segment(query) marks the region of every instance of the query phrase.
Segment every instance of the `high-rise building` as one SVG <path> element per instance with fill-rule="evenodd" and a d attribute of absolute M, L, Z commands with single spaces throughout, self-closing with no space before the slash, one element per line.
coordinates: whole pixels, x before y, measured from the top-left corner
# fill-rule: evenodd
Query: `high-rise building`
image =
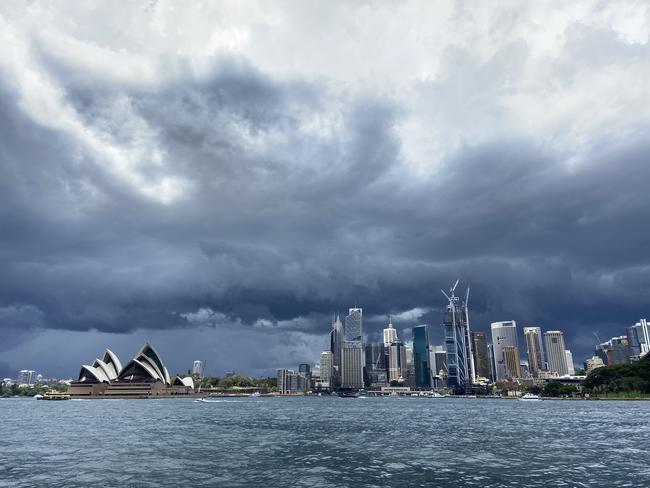
<path fill-rule="evenodd" d="M 384 346 L 388 347 L 389 346 L 398 339 L 396 330 L 393 326 L 391 318 L 389 316 L 389 322 L 388 327 L 383 330 L 383 338 Z"/>
<path fill-rule="evenodd" d="M 430 358 L 431 380 L 432 387 L 439 388 L 446 385 L 447 371 L 447 354 L 444 346 L 431 346 L 430 351 Z"/>
<path fill-rule="evenodd" d="M 443 293 L 448 300 L 448 304 L 443 315 L 443 324 L 445 332 L 445 344 L 447 356 L 448 384 L 456 393 L 465 393 L 469 391 L 476 378 L 472 350 L 467 302 L 469 297 L 469 287 L 464 301 L 454 295 L 459 281 L 450 289 L 450 295 Z"/>
<path fill-rule="evenodd" d="M 476 331 L 478 332 L 471 332 L 471 336 L 473 345 L 474 362 L 477 376 L 486 379 L 490 379 L 491 373 L 487 337 L 485 332 Z"/>
<path fill-rule="evenodd" d="M 566 359 L 567 367 L 567 371 L 569 375 L 575 375 L 575 367 L 574 367 L 572 354 L 570 350 L 565 350 Z"/>
<path fill-rule="evenodd" d="M 645 318 L 641 320 L 626 330 L 627 334 L 629 354 L 630 358 L 639 358 L 644 356 L 650 352 L 650 325 Z"/>
<path fill-rule="evenodd" d="M 600 357 L 607 366 L 610 366 L 618 364 L 624 364 L 630 362 L 628 336 L 618 336 L 610 339 L 610 340 L 598 345 L 595 351 L 595 355 Z"/>
<path fill-rule="evenodd" d="M 388 376 L 389 382 L 396 381 L 404 382 L 407 379 L 408 369 L 406 353 L 406 348 L 402 342 L 398 339 L 388 347 Z"/>
<path fill-rule="evenodd" d="M 333 353 L 330 351 L 323 351 L 320 355 L 320 380 L 322 388 L 330 388 L 333 371 Z"/>
<path fill-rule="evenodd" d="M 430 346 L 429 342 L 428 327 L 427 325 L 420 325 L 413 328 L 413 361 L 415 377 L 415 388 L 431 388 L 431 376 L 429 358 L 429 350 Z"/>
<path fill-rule="evenodd" d="M 523 329 L 527 355 L 529 371 L 532 376 L 536 378 L 539 376 L 539 371 L 544 370 L 546 361 L 542 344 L 542 333 L 540 327 L 524 327 Z"/>
<path fill-rule="evenodd" d="M 343 325 L 338 314 L 332 322 L 332 328 L 330 334 L 330 352 L 332 352 L 332 364 L 331 387 L 334 388 L 340 385 L 341 375 L 341 362 L 343 343 Z"/>
<path fill-rule="evenodd" d="M 520 364 L 520 360 L 518 347 L 514 346 L 503 346 L 502 351 L 504 360 L 503 361 L 505 372 L 505 377 L 508 379 L 517 378 L 521 378 L 522 376 Z"/>
<path fill-rule="evenodd" d="M 283 368 L 278 368 L 277 371 L 277 387 L 279 394 L 289 394 L 293 392 L 297 392 L 298 390 L 297 380 L 295 371 L 289 369 Z"/>
<path fill-rule="evenodd" d="M 344 330 L 344 346 L 347 347 L 351 345 L 356 345 L 360 346 L 362 342 L 362 308 L 349 308 L 349 314 L 345 317 Z"/>
<path fill-rule="evenodd" d="M 346 316 L 343 331 L 343 345 L 341 367 L 341 388 L 359 389 L 363 388 L 364 384 L 363 370 L 364 368 L 364 354 L 362 336 L 362 308 L 351 308 L 348 315 Z"/>
<path fill-rule="evenodd" d="M 382 342 L 376 342 L 365 345 L 365 367 L 367 384 L 370 386 L 384 386 L 388 385 L 387 364 L 387 349 Z"/>
<path fill-rule="evenodd" d="M 204 375 L 203 374 L 203 362 L 199 360 L 195 360 L 193 363 L 192 374 L 200 376 Z"/>
<path fill-rule="evenodd" d="M 347 389 L 360 389 L 364 387 L 363 368 L 364 359 L 363 358 L 363 349 L 359 347 L 344 347 L 342 357 L 342 366 L 341 387 Z"/>
<path fill-rule="evenodd" d="M 549 371 L 554 372 L 561 376 L 569 374 L 566 359 L 564 336 L 561 331 L 548 331 L 544 333 L 544 340 Z"/>
<path fill-rule="evenodd" d="M 491 324 L 491 330 L 493 351 L 495 368 L 495 372 L 494 376 L 496 381 L 504 381 L 507 377 L 505 361 L 503 350 L 504 347 L 515 347 L 519 351 L 516 323 L 513 319 L 509 321 L 495 322 Z"/>

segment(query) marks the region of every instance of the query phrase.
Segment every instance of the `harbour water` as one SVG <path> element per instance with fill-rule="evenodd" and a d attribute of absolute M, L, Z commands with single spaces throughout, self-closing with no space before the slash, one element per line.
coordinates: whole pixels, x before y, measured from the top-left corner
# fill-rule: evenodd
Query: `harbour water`
<path fill-rule="evenodd" d="M 141 487 L 177 486 L 354 487 L 412 486 L 459 487 L 641 487 L 650 486 L 650 402 L 547 401 L 537 402 L 473 399 L 287 397 L 283 398 L 232 398 L 202 404 L 191 399 L 157 400 L 74 400 L 59 402 L 39 402 L 32 399 L 0 399 L 0 486 L 88 487 L 92 486 Z"/>

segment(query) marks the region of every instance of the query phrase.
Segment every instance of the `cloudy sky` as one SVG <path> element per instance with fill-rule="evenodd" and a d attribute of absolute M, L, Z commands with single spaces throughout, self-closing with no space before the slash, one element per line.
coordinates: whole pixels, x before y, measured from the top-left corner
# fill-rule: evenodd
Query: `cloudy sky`
<path fill-rule="evenodd" d="M 325 345 L 331 314 L 357 304 L 365 309 L 365 331 L 370 339 L 383 327 L 388 313 L 405 339 L 412 324 L 430 323 L 434 340 L 441 340 L 442 289 L 458 278 L 472 289 L 471 316 L 473 330 L 488 330 L 491 321 L 514 319 L 520 324 L 564 330 L 577 364 L 594 348 L 594 330 L 605 340 L 650 313 L 650 48 L 650 8 L 646 2 L 280 2 L 124 2 L 0 2 L 0 375 L 14 375 L 19 368 L 37 369 L 47 376 L 76 376 L 80 362 L 90 362 L 107 346 L 127 360 L 146 339 L 153 342 L 174 373 L 188 368 L 194 359 L 206 359 L 209 374 L 231 369 L 258 376 L 314 359 Z"/>

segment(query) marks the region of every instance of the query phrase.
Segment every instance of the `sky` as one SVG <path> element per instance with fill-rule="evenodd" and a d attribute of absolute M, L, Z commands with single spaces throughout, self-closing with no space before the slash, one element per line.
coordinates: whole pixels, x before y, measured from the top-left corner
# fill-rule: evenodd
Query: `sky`
<path fill-rule="evenodd" d="M 206 359 L 206 373 L 220 375 L 230 369 L 255 376 L 273 375 L 275 368 L 315 362 L 327 343 L 332 314 L 363 307 L 366 340 L 377 340 L 391 313 L 399 335 L 408 340 L 412 325 L 429 323 L 433 342 L 442 342 L 443 290 L 460 278 L 459 291 L 469 286 L 471 329 L 488 331 L 491 322 L 505 320 L 563 332 L 577 365 L 590 355 L 597 340 L 619 335 L 650 311 L 650 102 L 650 4 L 616 1 L 230 2 L 135 1 L 131 2 L 9 1 L 0 3 L 0 374 L 14 377 L 19 369 L 36 369 L 47 377 L 76 377 L 81 363 L 89 364 L 108 346 L 125 362 L 148 340 L 157 348 L 172 373 L 186 371 L 195 359 Z"/>

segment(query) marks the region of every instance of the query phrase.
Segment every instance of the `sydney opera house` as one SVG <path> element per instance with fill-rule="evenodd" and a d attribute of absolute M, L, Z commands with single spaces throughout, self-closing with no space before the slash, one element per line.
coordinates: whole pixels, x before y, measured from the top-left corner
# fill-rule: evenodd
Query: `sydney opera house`
<path fill-rule="evenodd" d="M 91 365 L 81 365 L 77 381 L 72 381 L 68 391 L 72 398 L 160 398 L 192 395 L 194 388 L 194 383 L 191 377 L 182 378 L 178 377 L 172 382 L 167 369 L 154 348 L 146 342 L 136 355 L 123 368 L 118 357 L 107 348 L 101 358 L 97 358 Z"/>

